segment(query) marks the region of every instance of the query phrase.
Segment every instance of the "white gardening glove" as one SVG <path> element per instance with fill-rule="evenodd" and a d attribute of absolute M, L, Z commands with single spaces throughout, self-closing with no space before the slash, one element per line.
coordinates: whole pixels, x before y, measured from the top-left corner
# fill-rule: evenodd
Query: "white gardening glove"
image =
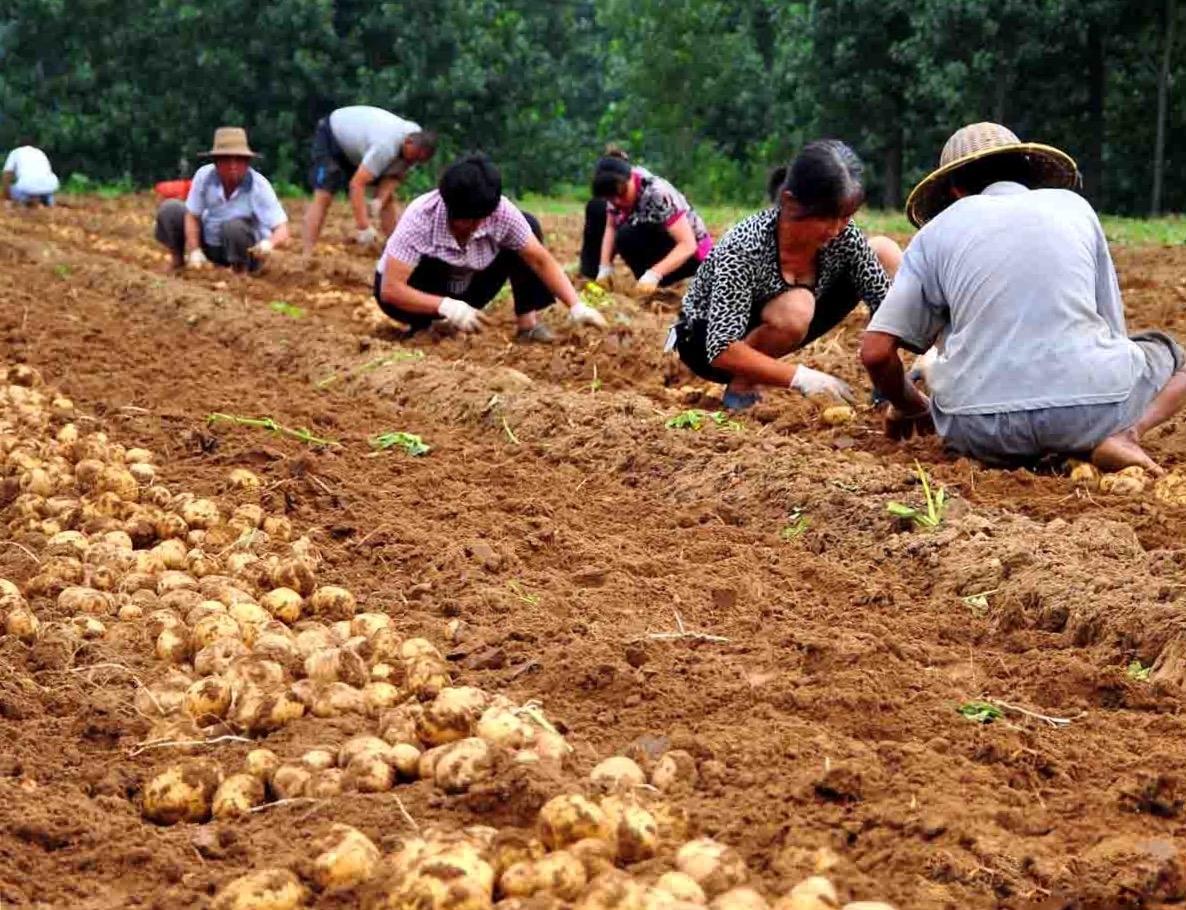
<path fill-rule="evenodd" d="M 647 295 L 655 293 L 663 277 L 648 268 L 638 280 L 635 288 L 635 292 L 640 295 Z"/>
<path fill-rule="evenodd" d="M 442 299 L 438 309 L 439 314 L 455 329 L 464 333 L 473 333 L 480 332 L 487 321 L 481 311 L 460 300 L 446 297 Z"/>
<path fill-rule="evenodd" d="M 248 252 L 254 256 L 261 259 L 266 258 L 274 251 L 274 246 L 270 238 L 264 238 L 253 246 L 249 248 Z"/>
<path fill-rule="evenodd" d="M 606 321 L 600 312 L 582 301 L 579 301 L 569 309 L 569 318 L 576 325 L 592 325 L 603 329 L 607 327 Z"/>
<path fill-rule="evenodd" d="M 614 270 L 612 265 L 602 265 L 598 267 L 597 277 L 593 280 L 605 290 L 612 290 Z"/>
<path fill-rule="evenodd" d="M 938 347 L 933 346 L 915 360 L 906 377 L 912 382 L 917 382 L 920 378 L 930 388 L 930 375 L 939 355 Z"/>
<path fill-rule="evenodd" d="M 856 404 L 856 398 L 850 386 L 842 380 L 829 374 L 809 368 L 803 365 L 798 365 L 788 387 L 793 390 L 798 391 L 805 396 L 826 395 L 842 399 L 851 404 Z"/>
<path fill-rule="evenodd" d="M 210 263 L 203 251 L 199 248 L 195 248 L 188 253 L 185 260 L 186 267 L 190 269 L 203 269 Z"/>
<path fill-rule="evenodd" d="M 367 246 L 375 244 L 378 240 L 379 236 L 374 227 L 368 225 L 366 228 L 358 230 L 355 235 L 355 242 L 360 245 Z"/>

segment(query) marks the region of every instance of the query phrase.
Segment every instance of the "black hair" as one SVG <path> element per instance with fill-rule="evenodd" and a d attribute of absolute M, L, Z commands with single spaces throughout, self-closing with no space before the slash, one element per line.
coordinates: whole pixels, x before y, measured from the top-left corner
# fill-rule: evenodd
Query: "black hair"
<path fill-rule="evenodd" d="M 603 154 L 604 157 L 615 158 L 625 161 L 629 161 L 629 155 L 623 148 L 613 143 L 608 143 L 605 148 Z"/>
<path fill-rule="evenodd" d="M 628 161 L 623 158 L 613 155 L 608 155 L 598 160 L 592 182 L 592 194 L 595 198 L 609 199 L 618 195 L 631 176 L 632 170 Z"/>
<path fill-rule="evenodd" d="M 422 130 L 411 134 L 407 137 L 417 149 L 429 152 L 430 156 L 436 152 L 438 141 L 438 134 L 434 131 L 426 130 Z"/>
<path fill-rule="evenodd" d="M 863 164 L 855 152 L 845 143 L 838 140 L 815 140 L 805 146 L 785 170 L 779 191 L 789 193 L 799 205 L 802 218 L 838 218 L 850 213 L 864 201 Z"/>
<path fill-rule="evenodd" d="M 767 178 L 766 191 L 767 195 L 771 202 L 777 203 L 779 199 L 783 185 L 786 179 L 789 166 L 781 165 L 774 168 L 769 174 Z"/>
<path fill-rule="evenodd" d="M 449 219 L 479 219 L 489 217 L 499 205 L 502 194 L 502 185 L 500 172 L 487 155 L 478 153 L 468 155 L 450 164 L 441 176 L 438 188 L 445 205 Z"/>
<path fill-rule="evenodd" d="M 999 181 L 1011 181 L 1030 187 L 1033 180 L 1033 170 L 1027 155 L 1022 152 L 1005 152 L 997 154 L 989 155 L 962 165 L 948 176 L 948 185 L 966 195 L 975 195 L 980 193 L 988 186 Z"/>

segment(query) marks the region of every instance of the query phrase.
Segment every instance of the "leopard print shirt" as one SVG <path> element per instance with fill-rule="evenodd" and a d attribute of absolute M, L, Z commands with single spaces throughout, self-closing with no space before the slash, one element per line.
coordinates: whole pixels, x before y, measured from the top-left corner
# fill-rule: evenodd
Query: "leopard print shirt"
<path fill-rule="evenodd" d="M 722 238 L 699 268 L 681 306 L 681 319 L 685 322 L 704 319 L 707 323 L 706 355 L 710 363 L 731 344 L 744 338 L 751 321 L 768 301 L 792 288 L 783 279 L 778 253 L 777 232 L 778 208 L 774 207 L 750 216 L 737 224 Z M 891 280 L 855 222 L 849 221 L 846 227 L 817 253 L 815 297 L 825 296 L 839 278 L 848 277 L 872 314 L 880 305 L 890 286 Z"/>
<path fill-rule="evenodd" d="M 651 223 L 668 228 L 685 214 L 698 245 L 710 235 L 702 218 L 690 205 L 685 196 L 668 181 L 641 168 L 633 168 L 633 179 L 638 181 L 639 192 L 633 208 L 628 211 L 619 210 L 611 202 L 607 207 L 616 229 L 628 225 Z"/>

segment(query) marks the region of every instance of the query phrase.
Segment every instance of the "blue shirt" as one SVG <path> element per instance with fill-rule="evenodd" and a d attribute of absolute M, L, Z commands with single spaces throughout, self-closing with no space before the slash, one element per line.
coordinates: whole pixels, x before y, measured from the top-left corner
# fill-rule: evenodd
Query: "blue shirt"
<path fill-rule="evenodd" d="M 186 202 L 186 210 L 201 219 L 203 231 L 203 241 L 210 246 L 222 246 L 222 224 L 234 219 L 247 219 L 251 224 L 255 242 L 270 236 L 274 229 L 289 220 L 268 179 L 253 169 L 248 170 L 243 180 L 227 199 L 214 164 L 203 165 L 195 172 Z"/>
<path fill-rule="evenodd" d="M 1128 338 L 1118 282 L 1102 226 L 1088 202 L 1073 191 L 1058 189 L 1030 190 L 1018 183 L 1003 181 L 990 185 L 980 194 L 960 199 L 925 225 L 909 244 L 892 286 L 867 329 L 893 335 L 918 352 L 942 338 L 929 383 L 935 404 L 946 414 L 993 414 L 1077 405 L 1113 403 L 1126 399 L 1144 370 L 1144 358 L 1138 346 Z"/>

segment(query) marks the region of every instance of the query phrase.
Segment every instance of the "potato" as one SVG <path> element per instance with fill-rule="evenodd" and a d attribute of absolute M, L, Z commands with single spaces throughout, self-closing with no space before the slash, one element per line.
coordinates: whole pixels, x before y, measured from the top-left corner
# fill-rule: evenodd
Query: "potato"
<path fill-rule="evenodd" d="M 71 627 L 76 635 L 84 639 L 90 640 L 102 638 L 106 635 L 106 626 L 99 620 L 91 616 L 80 616 L 74 617 L 71 621 Z"/>
<path fill-rule="evenodd" d="M 343 824 L 333 824 L 331 830 L 314 842 L 313 850 L 317 855 L 313 861 L 312 880 L 317 889 L 331 892 L 351 888 L 369 879 L 374 875 L 380 859 L 379 849 L 366 835 L 354 828 Z"/>
<path fill-rule="evenodd" d="M 362 692 L 367 714 L 373 717 L 378 717 L 386 710 L 399 702 L 403 695 L 401 691 L 389 682 L 373 681 L 363 686 Z"/>
<path fill-rule="evenodd" d="M 314 716 L 324 718 L 335 717 L 351 713 L 366 714 L 366 707 L 361 691 L 343 682 L 334 682 L 324 685 L 318 689 L 310 711 Z"/>
<path fill-rule="evenodd" d="M 301 659 L 294 639 L 274 632 L 261 631 L 254 639 L 251 645 L 251 653 L 258 658 L 276 662 L 291 672 L 299 667 L 303 670 L 303 663 Z"/>
<path fill-rule="evenodd" d="M 188 550 L 182 541 L 175 539 L 166 539 L 172 535 L 160 535 L 164 539 L 152 548 L 149 552 L 155 555 L 167 569 L 180 571 L 186 569 Z"/>
<path fill-rule="evenodd" d="M 541 841 L 550 849 L 560 849 L 585 838 L 598 838 L 609 841 L 613 836 L 613 830 L 609 820 L 601 808 L 580 795 L 562 795 L 549 800 L 540 810 L 537 823 Z"/>
<path fill-rule="evenodd" d="M 483 740 L 473 737 L 451 743 L 443 747 L 433 766 L 432 774 L 435 785 L 449 794 L 463 792 L 475 784 L 493 776 L 499 754 Z"/>
<path fill-rule="evenodd" d="M 271 615 L 261 606 L 251 601 L 241 600 L 230 605 L 228 613 L 244 630 L 260 628 L 271 621 Z"/>
<path fill-rule="evenodd" d="M 179 514 L 189 528 L 205 530 L 215 526 L 222 520 L 218 507 L 214 502 L 204 499 L 191 499 L 180 507 Z"/>
<path fill-rule="evenodd" d="M 289 588 L 279 587 L 270 591 L 260 599 L 260 606 L 273 616 L 281 621 L 290 625 L 299 621 L 302 614 L 303 604 L 303 599 L 299 593 Z"/>
<path fill-rule="evenodd" d="M 707 903 L 707 898 L 699 884 L 690 876 L 682 872 L 670 871 L 663 874 L 656 883 L 655 887 L 668 893 L 681 902 L 703 905 Z"/>
<path fill-rule="evenodd" d="M 249 734 L 256 735 L 269 733 L 279 729 L 305 714 L 305 706 L 286 692 L 268 692 L 257 686 L 245 686 L 237 694 L 231 709 L 229 719 L 233 725 Z"/>
<path fill-rule="evenodd" d="M 609 821 L 617 849 L 617 858 L 626 865 L 652 858 L 657 853 L 659 841 L 658 826 L 652 814 L 628 796 L 610 796 L 601 800 L 600 807 Z"/>
<path fill-rule="evenodd" d="M 842 910 L 895 910 L 894 906 L 885 902 L 875 901 L 856 901 L 847 903 L 843 906 Z"/>
<path fill-rule="evenodd" d="M 788 894 L 774 903 L 774 910 L 833 910 L 840 905 L 836 890 L 828 878 L 816 875 L 808 878 L 795 885 Z"/>
<path fill-rule="evenodd" d="M 603 873 L 614 868 L 616 853 L 615 845 L 606 840 L 596 837 L 581 839 L 567 846 L 565 850 L 579 859 L 585 868 L 587 880 L 591 881 Z"/>
<path fill-rule="evenodd" d="M 330 768 L 315 773 L 307 789 L 308 796 L 320 799 L 331 799 L 342 794 L 344 790 L 344 772 L 337 768 Z"/>
<path fill-rule="evenodd" d="M 686 793 L 695 787 L 698 780 L 698 773 L 695 759 L 691 754 L 683 750 L 670 750 L 662 755 L 652 768 L 651 775 L 651 784 L 664 793 Z"/>
<path fill-rule="evenodd" d="M 250 653 L 246 645 L 237 636 L 218 639 L 200 650 L 194 657 L 194 670 L 201 675 L 219 675 L 227 671 L 235 661 L 246 658 Z"/>
<path fill-rule="evenodd" d="M 471 736 L 472 728 L 486 707 L 488 700 L 487 694 L 474 687 L 443 687 L 432 702 L 426 705 L 418 720 L 418 732 L 421 740 L 430 745 L 441 745 Z"/>
<path fill-rule="evenodd" d="M 284 587 L 292 589 L 304 597 L 311 595 L 315 588 L 315 577 L 313 571 L 308 564 L 299 559 L 289 558 L 278 562 L 272 569 L 270 579 L 273 587 Z"/>
<path fill-rule="evenodd" d="M 530 748 L 544 763 L 559 766 L 572 750 L 571 748 L 560 734 L 551 730 L 537 729 Z"/>
<path fill-rule="evenodd" d="M 199 726 L 206 726 L 216 723 L 224 718 L 230 705 L 232 696 L 231 686 L 221 678 L 214 676 L 209 676 L 192 684 L 185 693 L 184 710 Z"/>
<path fill-rule="evenodd" d="M 118 611 L 117 616 L 120 621 L 127 622 L 134 622 L 142 620 L 144 613 L 143 609 L 140 605 L 133 603 L 126 603 L 121 606 Z"/>
<path fill-rule="evenodd" d="M 301 757 L 300 761 L 303 766 L 314 772 L 322 771 L 335 766 L 336 762 L 336 756 L 333 751 L 326 749 L 313 749 L 305 752 Z"/>
<path fill-rule="evenodd" d="M 467 876 L 458 877 L 454 867 L 434 861 L 428 861 L 425 867 L 401 876 L 395 875 L 389 877 L 382 887 L 376 889 L 364 907 L 368 910 L 458 910 L 492 910 L 490 891 L 479 882 Z"/>
<path fill-rule="evenodd" d="M 258 490 L 262 484 L 260 478 L 255 474 L 247 469 L 239 468 L 235 468 L 227 475 L 227 487 L 232 490 L 251 492 Z"/>
<path fill-rule="evenodd" d="M 357 603 L 353 594 L 345 588 L 334 586 L 323 586 L 315 590 L 309 598 L 309 609 L 315 616 L 339 620 L 349 620 L 353 618 L 357 609 Z"/>
<path fill-rule="evenodd" d="M 90 546 L 87 537 L 78 531 L 68 530 L 54 534 L 46 543 L 44 551 L 47 556 L 65 556 L 79 558 L 83 558 Z"/>
<path fill-rule="evenodd" d="M 719 894 L 710 904 L 711 910 L 769 910 L 769 904 L 761 894 L 751 887 L 736 887 Z"/>
<path fill-rule="evenodd" d="M 127 502 L 137 502 L 139 494 L 139 484 L 135 476 L 125 468 L 112 465 L 105 468 L 97 479 L 96 489 L 102 492 L 110 492 Z"/>
<path fill-rule="evenodd" d="M 262 804 L 265 798 L 265 788 L 263 782 L 253 775 L 246 773 L 232 775 L 224 780 L 215 793 L 212 806 L 212 814 L 214 818 L 221 819 L 235 818 L 246 814 L 253 808 Z"/>
<path fill-rule="evenodd" d="M 418 694 L 427 694 L 451 686 L 451 670 L 443 659 L 428 655 L 422 655 L 406 660 L 405 665 L 405 688 L 410 692 Z"/>
<path fill-rule="evenodd" d="M 251 774 L 266 784 L 270 783 L 275 772 L 281 765 L 279 757 L 271 750 L 264 748 L 259 748 L 249 751 L 245 758 L 245 765 L 247 772 Z"/>
<path fill-rule="evenodd" d="M 203 578 L 218 574 L 222 568 L 217 557 L 211 555 L 200 549 L 193 549 L 188 552 L 186 571 L 194 578 L 199 580 Z"/>
<path fill-rule="evenodd" d="M 343 620 L 339 621 L 335 621 L 330 624 L 330 628 L 335 637 L 336 641 L 343 644 L 352 638 L 349 621 Z"/>
<path fill-rule="evenodd" d="M 166 628 L 157 637 L 155 645 L 155 653 L 158 659 L 175 664 L 183 663 L 187 661 L 191 651 L 189 633 L 183 626 L 173 628 Z"/>
<path fill-rule="evenodd" d="M 294 873 L 286 869 L 266 869 L 246 874 L 232 881 L 216 895 L 211 905 L 211 910 L 295 910 L 304 905 L 308 896 L 308 889 L 302 885 Z"/>
<path fill-rule="evenodd" d="M 509 868 L 499 880 L 499 886 L 505 896 L 527 897 L 538 892 L 550 893 L 566 901 L 575 901 L 585 887 L 587 880 L 584 866 L 581 861 L 570 853 L 560 850 L 546 855 L 536 860 L 519 863 Z"/>
<path fill-rule="evenodd" d="M 278 541 L 288 541 L 292 539 L 293 533 L 292 526 L 290 520 L 283 516 L 267 516 L 262 519 L 261 527 L 269 536 Z"/>
<path fill-rule="evenodd" d="M 380 756 L 369 753 L 364 753 L 354 757 L 346 768 L 343 785 L 346 789 L 369 793 L 384 792 L 389 791 L 395 784 L 395 774 L 393 768 Z"/>
<path fill-rule="evenodd" d="M 143 814 L 150 820 L 159 824 L 171 825 L 181 821 L 194 822 L 205 822 L 210 816 L 213 797 L 222 780 L 222 769 L 210 759 L 190 759 L 169 767 L 152 779 L 145 788 L 143 800 Z"/>
<path fill-rule="evenodd" d="M 361 755 L 377 755 L 390 763 L 391 747 L 383 739 L 367 734 L 361 734 L 353 737 L 345 742 L 338 750 L 336 757 L 336 764 L 344 769 L 355 758 Z"/>
<path fill-rule="evenodd" d="M 702 887 L 707 897 L 712 898 L 744 883 L 748 878 L 748 870 L 743 859 L 733 848 L 708 838 L 703 838 L 685 843 L 676 854 L 676 869 L 688 875 Z"/>
<path fill-rule="evenodd" d="M 596 877 L 576 903 L 577 910 L 644 910 L 646 890 L 643 885 L 619 870 L 611 870 Z"/>
<path fill-rule="evenodd" d="M 490 743 L 514 750 L 522 749 L 534 740 L 535 728 L 515 714 L 513 710 L 499 706 L 490 706 L 484 711 L 474 727 L 474 734 Z"/>
<path fill-rule="evenodd" d="M 401 643 L 399 655 L 404 661 L 423 656 L 428 656 L 443 660 L 443 656 L 436 646 L 424 638 L 410 638 Z"/>
<path fill-rule="evenodd" d="M 590 781 L 595 787 L 607 791 L 629 790 L 644 784 L 646 780 L 644 773 L 637 763 L 625 756 L 614 756 L 604 760 L 594 767 L 590 774 Z"/>
<path fill-rule="evenodd" d="M 298 765 L 284 764 L 275 769 L 270 782 L 270 787 L 277 799 L 288 799 L 304 796 L 313 778 L 312 774 L 308 769 Z"/>

